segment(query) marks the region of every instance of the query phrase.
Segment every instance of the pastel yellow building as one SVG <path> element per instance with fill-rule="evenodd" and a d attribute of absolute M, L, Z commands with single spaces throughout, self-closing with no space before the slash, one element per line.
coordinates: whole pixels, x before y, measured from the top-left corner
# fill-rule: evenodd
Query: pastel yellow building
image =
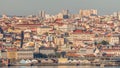
<path fill-rule="evenodd" d="M 37 30 L 37 34 L 41 35 L 42 34 L 48 32 L 49 32 L 50 29 L 51 31 L 52 27 L 42 26 L 44 27 L 38 27 Z"/>
<path fill-rule="evenodd" d="M 14 48 L 9 48 L 7 52 L 7 58 L 10 59 L 16 59 L 17 57 L 17 50 Z"/>
<path fill-rule="evenodd" d="M 56 45 L 64 45 L 64 38 L 54 38 L 54 43 L 55 41 Z"/>
<path fill-rule="evenodd" d="M 10 59 L 16 59 L 17 53 L 18 52 L 13 52 L 15 51 L 11 52 L 7 52 L 7 58 Z"/>
<path fill-rule="evenodd" d="M 70 36 L 74 41 L 74 39 L 87 40 L 93 40 L 94 34 L 86 31 L 87 32 L 84 32 L 80 30 L 75 30 L 74 32 L 70 34 Z"/>
<path fill-rule="evenodd" d="M 66 58 L 59 58 L 58 61 L 60 63 L 67 63 L 68 59 Z"/>

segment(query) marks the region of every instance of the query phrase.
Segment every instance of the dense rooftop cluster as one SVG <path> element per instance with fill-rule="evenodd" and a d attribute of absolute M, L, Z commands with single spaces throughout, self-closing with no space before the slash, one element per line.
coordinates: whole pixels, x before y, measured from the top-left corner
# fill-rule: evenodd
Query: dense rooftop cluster
<path fill-rule="evenodd" d="M 17 58 L 24 58 L 19 56 L 21 55 L 24 55 L 29 53 L 30 56 L 24 56 L 25 59 L 25 57 L 30 58 L 39 58 L 41 54 L 38 53 L 46 54 L 47 56 L 51 53 L 53 57 L 60 57 L 59 54 L 63 56 L 61 57 L 83 57 L 90 56 L 88 57 L 103 56 L 120 56 L 120 19 L 119 17 L 120 15 L 112 15 L 98 16 L 96 12 L 95 14 L 96 11 L 92 12 L 86 12 L 87 10 L 85 11 L 81 11 L 80 14 L 76 15 L 70 15 L 66 13 L 65 14 L 59 13 L 58 15 L 52 16 L 47 15 L 43 17 L 36 16 L 24 17 L 19 17 L 15 16 L 11 17 L 7 17 L 6 15 L 2 15 L 4 16 L 0 18 L 0 42 L 1 58 L 11 58 L 15 57 L 16 58 L 15 56 L 11 56 L 10 52 L 16 52 L 19 57 L 17 55 Z M 7 54 L 1 54 L 5 52 L 7 52 Z M 25 53 L 26 54 L 21 54 L 21 52 Z M 89 14 L 85 14 L 85 12 L 87 13 Z"/>

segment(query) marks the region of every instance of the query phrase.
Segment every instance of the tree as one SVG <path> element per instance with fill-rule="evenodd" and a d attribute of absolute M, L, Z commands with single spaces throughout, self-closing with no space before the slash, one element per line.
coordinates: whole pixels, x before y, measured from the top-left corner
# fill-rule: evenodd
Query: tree
<path fill-rule="evenodd" d="M 100 43 L 103 45 L 108 45 L 110 43 L 104 40 Z"/>
<path fill-rule="evenodd" d="M 58 46 L 56 46 L 55 51 L 55 53 L 58 49 Z"/>
<path fill-rule="evenodd" d="M 62 57 L 64 58 L 66 54 L 66 52 L 64 51 L 62 52 L 61 53 Z"/>
<path fill-rule="evenodd" d="M 94 44 L 95 45 L 99 44 L 95 41 Z"/>
<path fill-rule="evenodd" d="M 60 58 L 61 54 L 58 52 L 56 52 L 55 55 L 57 58 Z"/>
<path fill-rule="evenodd" d="M 55 56 L 55 54 L 48 54 L 48 58 L 54 58 Z"/>
<path fill-rule="evenodd" d="M 106 56 L 108 54 L 104 53 L 103 52 L 102 56 Z"/>

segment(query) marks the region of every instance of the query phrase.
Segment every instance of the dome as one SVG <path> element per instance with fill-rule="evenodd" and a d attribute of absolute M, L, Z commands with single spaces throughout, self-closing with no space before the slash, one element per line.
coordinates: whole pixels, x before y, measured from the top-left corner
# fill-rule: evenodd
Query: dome
<path fill-rule="evenodd" d="M 30 60 L 26 60 L 26 63 L 31 63 L 31 61 Z"/>
<path fill-rule="evenodd" d="M 26 62 L 23 58 L 20 62 L 21 64 L 25 64 Z"/>

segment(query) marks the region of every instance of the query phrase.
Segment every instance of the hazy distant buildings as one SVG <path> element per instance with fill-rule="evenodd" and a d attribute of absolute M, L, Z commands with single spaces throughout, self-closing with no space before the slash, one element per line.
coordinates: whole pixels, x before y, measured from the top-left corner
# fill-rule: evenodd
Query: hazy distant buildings
<path fill-rule="evenodd" d="M 98 15 L 97 10 L 93 9 L 89 10 L 80 10 L 79 13 L 80 17 L 86 16 L 87 17 L 93 15 L 97 15 L 97 13 Z"/>
<path fill-rule="evenodd" d="M 57 19 L 63 19 L 63 15 L 64 14 L 60 13 L 57 15 Z"/>
<path fill-rule="evenodd" d="M 114 11 L 113 16 L 119 20 L 120 20 L 120 12 L 115 12 Z"/>
<path fill-rule="evenodd" d="M 8 18 L 7 15 L 3 14 L 2 17 L 3 18 Z"/>
<path fill-rule="evenodd" d="M 68 19 L 69 17 L 69 10 L 62 10 L 63 17 L 64 19 Z"/>
<path fill-rule="evenodd" d="M 59 14 L 58 12 L 57 19 L 68 19 L 69 17 L 69 10 L 62 10 L 61 14 L 60 12 Z"/>
<path fill-rule="evenodd" d="M 39 14 L 40 19 L 41 18 L 45 18 L 45 11 L 40 11 Z"/>

